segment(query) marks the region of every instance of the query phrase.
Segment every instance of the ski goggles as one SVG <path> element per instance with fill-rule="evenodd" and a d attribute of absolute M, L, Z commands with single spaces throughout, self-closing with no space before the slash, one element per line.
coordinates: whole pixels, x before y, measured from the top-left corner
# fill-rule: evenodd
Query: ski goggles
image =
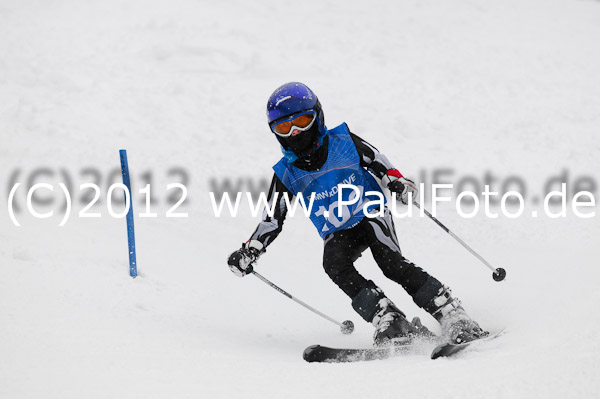
<path fill-rule="evenodd" d="M 275 123 L 271 126 L 271 130 L 276 134 L 281 137 L 290 137 L 294 129 L 302 132 L 310 129 L 314 122 L 316 118 L 316 111 L 312 110 L 309 110 L 293 116 L 287 119 L 284 119 Z"/>

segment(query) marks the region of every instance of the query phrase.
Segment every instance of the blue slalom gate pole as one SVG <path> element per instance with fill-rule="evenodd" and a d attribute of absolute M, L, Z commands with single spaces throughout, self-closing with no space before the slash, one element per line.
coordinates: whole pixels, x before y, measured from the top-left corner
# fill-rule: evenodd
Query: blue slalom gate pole
<path fill-rule="evenodd" d="M 129 255 L 129 270 L 131 278 L 135 278 L 137 275 L 136 252 L 135 245 L 134 220 L 133 215 L 133 197 L 131 193 L 131 187 L 129 170 L 126 150 L 122 149 L 118 152 L 120 153 L 121 167 L 123 182 L 129 192 L 130 202 L 130 206 L 126 216 L 128 241 Z"/>

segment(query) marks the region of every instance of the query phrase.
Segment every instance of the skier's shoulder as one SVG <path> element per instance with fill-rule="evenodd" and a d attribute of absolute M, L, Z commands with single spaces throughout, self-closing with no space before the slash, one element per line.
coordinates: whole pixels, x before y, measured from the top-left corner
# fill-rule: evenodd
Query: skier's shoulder
<path fill-rule="evenodd" d="M 336 127 L 327 131 L 331 135 L 343 136 L 348 137 L 354 142 L 357 147 L 367 142 L 359 136 L 350 130 L 347 123 L 343 121 L 343 123 Z"/>
<path fill-rule="evenodd" d="M 274 171 L 275 176 L 279 178 L 284 171 L 289 167 L 290 163 L 286 158 L 287 157 L 283 156 L 274 164 L 272 168 Z"/>
<path fill-rule="evenodd" d="M 346 122 L 342 122 L 341 124 L 327 131 L 328 135 L 332 136 L 349 135 L 350 131 L 348 126 Z"/>

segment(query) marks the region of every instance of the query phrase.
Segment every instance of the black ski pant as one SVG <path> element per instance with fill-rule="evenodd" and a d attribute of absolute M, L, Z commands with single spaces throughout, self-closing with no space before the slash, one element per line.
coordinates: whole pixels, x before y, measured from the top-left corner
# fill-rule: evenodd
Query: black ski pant
<path fill-rule="evenodd" d="M 388 208 L 385 208 L 383 217 L 369 218 L 365 217 L 355 226 L 349 229 L 335 232 L 326 237 L 324 244 L 323 264 L 325 271 L 333 281 L 341 289 L 353 300 L 353 307 L 366 321 L 370 323 L 377 310 L 379 300 L 385 297 L 382 291 L 371 281 L 366 279 L 356 270 L 354 263 L 366 249 L 370 248 L 375 261 L 387 278 L 401 285 L 412 298 L 418 306 L 425 308 L 438 293 L 442 285 L 439 281 L 431 276 L 425 271 L 405 258 L 401 252 L 391 214 Z"/>

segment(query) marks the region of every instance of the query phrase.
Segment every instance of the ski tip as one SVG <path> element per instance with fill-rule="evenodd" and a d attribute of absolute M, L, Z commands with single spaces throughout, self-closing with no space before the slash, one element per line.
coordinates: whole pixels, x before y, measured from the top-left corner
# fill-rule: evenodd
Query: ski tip
<path fill-rule="evenodd" d="M 432 351 L 431 355 L 431 359 L 434 360 L 440 357 L 441 356 L 442 348 L 443 347 L 439 346 Z"/>
<path fill-rule="evenodd" d="M 318 354 L 320 351 L 321 346 L 319 345 L 313 345 L 306 348 L 303 353 L 303 357 L 305 361 L 309 362 L 313 362 L 318 361 Z"/>
<path fill-rule="evenodd" d="M 448 343 L 439 345 L 432 351 L 431 355 L 431 359 L 436 359 L 442 357 L 447 357 L 459 352 L 468 347 L 472 344 L 478 344 L 486 342 L 494 339 L 502 335 L 506 332 L 506 329 L 502 329 L 497 332 L 492 333 L 474 340 L 458 344 Z"/>

